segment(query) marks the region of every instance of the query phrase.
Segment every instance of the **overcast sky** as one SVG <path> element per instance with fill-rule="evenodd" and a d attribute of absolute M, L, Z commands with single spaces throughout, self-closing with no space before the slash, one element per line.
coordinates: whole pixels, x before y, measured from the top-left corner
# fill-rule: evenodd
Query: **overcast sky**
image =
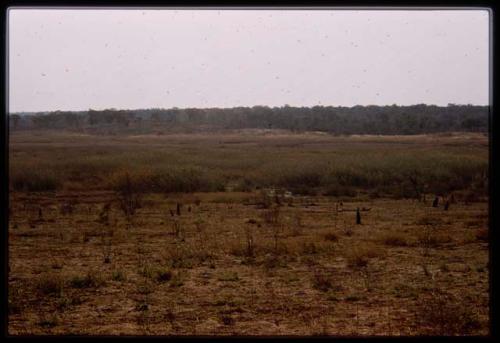
<path fill-rule="evenodd" d="M 228 10 L 34 10 L 13 9 L 9 13 L 9 112 L 59 110 L 163 108 L 252 106 L 257 105 L 280 106 L 287 104 L 294 106 L 332 105 L 336 106 L 401 104 L 488 104 L 489 57 L 488 52 L 488 12 L 484 10 L 456 11 L 440 11 Z"/>

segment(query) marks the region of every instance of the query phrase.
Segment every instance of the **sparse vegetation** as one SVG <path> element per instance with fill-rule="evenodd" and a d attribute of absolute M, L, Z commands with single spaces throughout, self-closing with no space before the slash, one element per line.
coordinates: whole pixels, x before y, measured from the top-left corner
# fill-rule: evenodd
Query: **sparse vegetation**
<path fill-rule="evenodd" d="M 106 283 L 105 282 L 97 272 L 90 271 L 83 275 L 76 275 L 72 277 L 69 281 L 69 285 L 74 288 L 82 289 L 83 288 L 97 288 L 102 286 Z"/>
<path fill-rule="evenodd" d="M 429 335 L 453 336 L 458 335 L 469 335 L 482 326 L 477 315 L 472 307 L 468 306 L 461 301 L 448 294 L 444 294 L 437 292 L 432 292 L 430 296 L 424 299 L 417 311 L 417 319 L 419 320 L 422 333 Z"/>
<path fill-rule="evenodd" d="M 487 168 L 487 137 L 467 134 L 380 137 L 370 136 L 336 137 L 317 133 L 293 134 L 268 131 L 264 134 L 253 133 L 140 136 L 73 136 L 63 132 L 16 132 L 11 138 L 11 176 L 22 171 L 54 171 L 57 182 L 57 192 L 14 187 L 11 179 L 9 241 L 9 333 L 26 333 L 194 335 L 290 335 L 329 334 L 337 336 L 352 335 L 486 334 L 488 330 L 488 201 L 483 173 Z M 452 199 L 447 190 L 457 190 L 448 210 L 444 212 L 445 199 L 432 208 L 433 198 Z M 362 225 L 356 225 L 356 208 L 361 209 Z M 447 297 L 432 297 L 438 285 Z"/>
<path fill-rule="evenodd" d="M 62 293 L 64 284 L 64 280 L 58 275 L 50 274 L 42 274 L 36 282 L 36 287 L 39 292 L 43 295 L 47 295 L 60 296 Z"/>

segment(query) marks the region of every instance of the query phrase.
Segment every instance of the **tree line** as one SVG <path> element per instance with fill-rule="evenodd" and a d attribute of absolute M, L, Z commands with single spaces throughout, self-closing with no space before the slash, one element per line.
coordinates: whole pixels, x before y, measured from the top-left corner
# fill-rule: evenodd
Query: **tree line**
<path fill-rule="evenodd" d="M 488 132 L 489 106 L 455 105 L 441 106 L 420 104 L 409 106 L 368 106 L 336 107 L 330 106 L 294 107 L 286 105 L 281 107 L 256 106 L 252 107 L 217 108 L 187 108 L 123 110 L 112 109 L 80 111 L 60 111 L 37 113 L 13 113 L 9 115 L 9 126 L 11 130 L 54 129 L 93 133 L 145 133 L 179 131 L 185 132 L 208 131 L 255 128 L 256 129 L 283 129 L 295 132 L 320 131 L 335 134 L 357 134 L 402 135 L 458 131 Z"/>

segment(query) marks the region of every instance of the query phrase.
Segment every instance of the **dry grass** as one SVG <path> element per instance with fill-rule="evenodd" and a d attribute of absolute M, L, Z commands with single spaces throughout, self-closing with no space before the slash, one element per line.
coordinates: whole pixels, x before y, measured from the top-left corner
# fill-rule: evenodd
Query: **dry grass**
<path fill-rule="evenodd" d="M 484 156 L 484 147 L 463 145 L 445 146 L 441 138 L 431 141 L 421 138 L 387 138 L 238 137 L 227 138 L 242 143 L 220 144 L 220 137 L 194 136 L 159 137 L 153 142 L 151 137 L 96 137 L 76 139 L 58 135 L 51 137 L 14 136 L 11 148 L 15 169 L 24 164 L 43 165 L 42 160 L 65 161 L 68 165 L 60 164 L 62 186 L 57 193 L 11 192 L 11 213 L 9 228 L 9 333 L 16 335 L 28 333 L 34 334 L 271 335 L 416 335 L 428 333 L 487 334 L 488 312 L 488 281 L 487 204 L 483 198 L 467 204 L 460 198 L 447 211 L 412 199 L 370 198 L 367 189 L 359 188 L 354 198 L 316 195 L 294 196 L 292 204 L 274 202 L 265 208 L 257 201 L 260 191 L 239 192 L 143 193 L 140 204 L 128 218 L 117 200 L 115 191 L 102 186 L 125 160 L 134 165 L 158 164 L 174 161 L 181 167 L 198 169 L 238 183 L 240 176 L 264 184 L 270 180 L 298 180 L 288 174 L 280 178 L 281 168 L 289 169 L 303 161 L 313 166 L 298 179 L 315 183 L 314 171 L 321 159 L 360 167 L 360 185 L 366 165 L 382 171 L 410 149 L 415 156 L 431 150 L 447 155 L 444 172 L 455 157 Z M 448 298 L 429 302 L 437 285 L 446 294 L 460 295 L 460 299 Z M 354 208 L 372 208 L 362 214 L 362 225 L 356 225 Z M 391 160 L 378 164 L 374 160 L 383 158 L 388 151 L 394 152 Z M 340 199 L 344 202 L 344 212 L 332 213 Z M 100 215 L 106 204 L 111 204 L 104 220 Z M 348 181 L 354 173 L 335 174 Z M 181 215 L 176 214 L 176 203 L 182 204 Z M 72 189 L 68 190 L 67 175 L 71 175 Z M 364 165 L 361 161 L 368 155 L 375 155 Z M 79 159 L 64 160 L 69 155 L 77 155 Z M 38 207 L 43 207 L 43 217 L 39 218 Z M 72 211 L 60 209 L 70 203 Z M 241 159 L 246 148 L 249 155 Z"/>

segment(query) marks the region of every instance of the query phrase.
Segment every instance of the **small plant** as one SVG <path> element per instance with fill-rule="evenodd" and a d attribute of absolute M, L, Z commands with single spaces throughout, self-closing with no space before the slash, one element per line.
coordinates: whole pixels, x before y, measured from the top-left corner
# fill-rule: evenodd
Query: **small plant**
<path fill-rule="evenodd" d="M 235 321 L 233 317 L 230 316 L 232 315 L 222 313 L 221 315 L 220 313 L 220 319 L 223 324 L 227 326 L 234 325 Z"/>
<path fill-rule="evenodd" d="M 324 235 L 324 239 L 328 241 L 334 242 L 338 242 L 339 238 L 337 234 L 334 232 L 329 232 Z"/>
<path fill-rule="evenodd" d="M 166 282 L 172 279 L 172 273 L 170 270 L 166 269 L 160 269 L 156 271 L 156 273 L 155 278 L 157 282 Z"/>
<path fill-rule="evenodd" d="M 176 218 L 172 220 L 172 233 L 174 236 L 178 238 L 179 237 L 182 235 L 182 227 L 181 223 L 179 219 Z"/>
<path fill-rule="evenodd" d="M 63 289 L 63 281 L 59 275 L 50 275 L 44 274 L 37 280 L 36 287 L 41 294 L 46 295 L 61 296 Z"/>
<path fill-rule="evenodd" d="M 169 285 L 172 288 L 176 288 L 180 287 L 184 285 L 184 278 L 181 272 L 180 271 L 176 271 L 178 272 L 173 273 Z"/>
<path fill-rule="evenodd" d="M 121 270 L 116 270 L 112 272 L 112 279 L 113 281 L 117 281 L 121 282 L 126 280 L 126 276 L 125 273 Z"/>
<path fill-rule="evenodd" d="M 305 254 L 316 254 L 318 253 L 318 249 L 317 245 L 313 242 L 305 242 L 303 243 L 302 244 L 302 253 Z"/>
<path fill-rule="evenodd" d="M 433 291 L 429 297 L 423 300 L 417 310 L 417 315 L 424 334 L 445 336 L 460 335 L 467 335 L 472 334 L 482 327 L 477 314 L 472 310 L 474 308 L 454 298 L 450 295 L 440 293 Z"/>
<path fill-rule="evenodd" d="M 53 260 L 51 264 L 52 269 L 56 269 L 58 270 L 63 268 L 63 266 L 59 261 Z"/>
<path fill-rule="evenodd" d="M 253 258 L 255 255 L 255 248 L 254 237 L 252 228 L 249 227 L 245 227 L 246 248 L 245 252 L 246 256 L 246 257 Z"/>
<path fill-rule="evenodd" d="M 383 254 L 378 248 L 373 245 L 366 244 L 364 245 L 355 247 L 347 253 L 347 262 L 349 267 L 354 268 L 362 268 L 367 266 L 370 259 L 379 257 Z"/>
<path fill-rule="evenodd" d="M 146 278 L 152 279 L 155 278 L 156 274 L 156 270 L 152 265 L 148 263 L 144 263 L 140 268 L 138 274 Z"/>
<path fill-rule="evenodd" d="M 101 279 L 96 273 L 92 272 L 88 272 L 85 276 L 74 276 L 69 282 L 71 287 L 76 288 L 82 289 L 83 288 L 97 288 L 103 285 L 104 285 L 104 280 Z"/>
<path fill-rule="evenodd" d="M 280 214 L 280 207 L 276 206 L 263 212 L 262 217 L 265 223 L 270 225 L 277 226 L 280 222 L 281 217 Z"/>
<path fill-rule="evenodd" d="M 484 228 L 480 229 L 479 228 L 476 232 L 476 239 L 479 241 L 488 242 L 489 240 L 489 234 L 488 229 Z"/>
<path fill-rule="evenodd" d="M 312 283 L 313 288 L 317 289 L 321 291 L 326 292 L 332 288 L 333 286 L 331 279 L 326 275 L 317 271 L 313 274 Z"/>
<path fill-rule="evenodd" d="M 114 188 L 116 193 L 116 197 L 121 208 L 128 222 L 134 216 L 136 212 L 141 206 L 142 194 L 140 191 L 140 185 L 138 181 L 133 179 L 129 172 L 126 172 L 117 176 L 114 181 Z"/>
<path fill-rule="evenodd" d="M 58 325 L 59 324 L 59 320 L 56 314 L 50 314 L 52 315 L 44 316 L 46 315 L 42 316 L 41 317 L 38 323 L 41 327 L 48 328 L 52 328 Z"/>
<path fill-rule="evenodd" d="M 348 227 L 344 227 L 342 230 L 343 234 L 348 237 L 351 237 L 354 233 L 352 229 L 353 228 Z"/>
<path fill-rule="evenodd" d="M 388 232 L 390 233 L 386 233 L 380 237 L 380 240 L 386 245 L 399 247 L 408 246 L 408 242 L 406 237 L 401 233 L 395 232 Z"/>
<path fill-rule="evenodd" d="M 218 278 L 219 281 L 239 281 L 239 277 L 237 273 L 235 272 L 228 271 L 220 275 Z"/>

